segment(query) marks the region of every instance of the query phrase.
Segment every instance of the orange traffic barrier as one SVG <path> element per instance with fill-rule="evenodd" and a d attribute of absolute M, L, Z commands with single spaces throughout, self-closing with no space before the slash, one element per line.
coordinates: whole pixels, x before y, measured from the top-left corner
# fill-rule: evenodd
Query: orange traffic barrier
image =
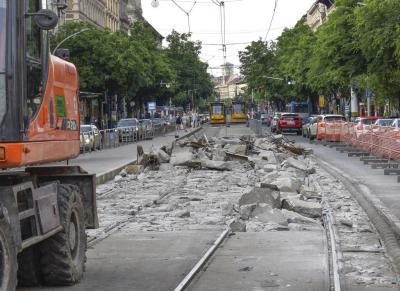
<path fill-rule="evenodd" d="M 392 160 L 400 161 L 400 131 L 398 128 L 373 125 L 359 125 L 355 123 L 338 121 L 334 122 L 328 122 L 317 126 L 317 139 L 324 141 L 337 142 L 339 141 L 349 145 L 355 148 L 369 152 L 378 157 L 386 158 Z"/>

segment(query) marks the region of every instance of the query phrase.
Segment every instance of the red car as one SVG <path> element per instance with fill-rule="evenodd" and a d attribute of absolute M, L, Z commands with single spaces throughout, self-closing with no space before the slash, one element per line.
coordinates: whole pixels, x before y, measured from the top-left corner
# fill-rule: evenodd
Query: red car
<path fill-rule="evenodd" d="M 277 123 L 277 133 L 290 132 L 296 132 L 298 136 L 302 134 L 302 120 L 300 116 L 296 114 L 292 114 L 288 113 L 286 114 L 282 114 L 280 118 Z"/>

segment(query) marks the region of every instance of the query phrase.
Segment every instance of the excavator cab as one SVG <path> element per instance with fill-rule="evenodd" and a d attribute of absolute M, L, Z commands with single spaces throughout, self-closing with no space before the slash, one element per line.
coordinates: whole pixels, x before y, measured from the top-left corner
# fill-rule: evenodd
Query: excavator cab
<path fill-rule="evenodd" d="M 20 1 L 0 0 L 0 146 L 0 168 L 7 168 L 25 166 L 69 159 L 75 157 L 79 154 L 79 139 L 78 74 L 74 65 L 49 54 L 48 29 L 54 28 L 57 23 L 57 14 L 47 9 L 46 0 L 24 0 Z"/>
<path fill-rule="evenodd" d="M 50 54 L 49 48 L 48 31 L 57 25 L 57 14 L 47 9 L 47 0 L 0 0 L 0 290 L 15 290 L 18 276 L 18 284 L 27 286 L 52 285 L 71 285 L 79 282 L 83 275 L 85 261 L 86 243 L 85 229 L 98 227 L 96 200 L 95 175 L 87 173 L 77 166 L 61 166 L 43 165 L 46 163 L 67 160 L 78 156 L 80 151 L 78 91 L 79 85 L 78 73 L 74 65 Z"/>

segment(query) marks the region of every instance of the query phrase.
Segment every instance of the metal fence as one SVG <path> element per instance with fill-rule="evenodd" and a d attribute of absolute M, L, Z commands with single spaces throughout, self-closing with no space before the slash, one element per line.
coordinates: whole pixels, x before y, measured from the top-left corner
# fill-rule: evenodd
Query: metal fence
<path fill-rule="evenodd" d="M 320 124 L 317 128 L 317 139 L 321 141 L 334 142 L 341 142 L 356 148 L 370 153 L 378 157 L 386 158 L 390 160 L 400 161 L 400 129 L 388 126 L 370 125 L 361 125 L 350 122 L 334 122 L 328 123 L 322 126 Z"/>
<path fill-rule="evenodd" d="M 247 121 L 250 128 L 251 129 L 255 132 L 256 135 L 261 135 L 263 134 L 262 121 L 263 120 L 251 119 Z"/>
<path fill-rule="evenodd" d="M 134 143 L 140 141 L 145 140 L 149 140 L 157 136 L 161 136 L 166 134 L 172 132 L 176 131 L 176 125 L 164 125 L 162 126 L 157 126 L 149 128 L 143 129 L 135 127 L 123 127 L 110 129 L 100 130 L 99 129 L 98 133 L 93 132 L 89 133 L 80 133 L 80 147 L 82 153 L 87 153 L 100 150 L 118 147 L 124 144 Z"/>

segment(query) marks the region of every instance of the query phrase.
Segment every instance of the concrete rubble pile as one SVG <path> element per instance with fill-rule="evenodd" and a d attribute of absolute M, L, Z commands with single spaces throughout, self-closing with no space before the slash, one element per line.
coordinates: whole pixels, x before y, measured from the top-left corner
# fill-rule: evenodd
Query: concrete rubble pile
<path fill-rule="evenodd" d="M 157 150 L 153 149 L 134 165 L 127 166 L 112 182 L 98 187 L 98 205 L 100 226 L 99 230 L 89 230 L 89 240 L 98 237 L 128 221 L 128 225 L 124 226 L 124 232 L 140 232 L 193 231 L 204 230 L 220 231 L 228 227 L 234 232 L 303 231 L 322 230 L 322 213 L 327 211 L 326 203 L 331 205 L 341 239 L 340 244 L 344 250 L 357 251 L 345 253 L 346 265 L 344 271 L 346 276 L 354 278 L 356 284 L 385 284 L 392 279 L 389 265 L 383 264 L 380 270 L 373 265 L 382 258 L 375 255 L 382 251 L 379 238 L 360 207 L 338 181 L 324 172 L 309 155 L 309 151 L 295 147 L 290 141 L 280 135 L 257 138 L 251 136 L 233 137 L 208 137 L 204 135 L 199 138 L 192 137 L 182 141 L 165 145 Z"/>
<path fill-rule="evenodd" d="M 182 197 L 176 198 L 177 194 L 171 196 L 165 201 L 161 199 L 156 199 L 156 206 L 145 209 L 140 213 L 162 213 L 164 218 L 166 212 L 171 212 L 172 221 L 168 227 L 178 229 L 176 218 L 186 219 L 186 223 L 204 225 L 229 225 L 233 231 L 271 231 L 306 230 L 321 227 L 321 221 L 322 211 L 320 194 L 306 184 L 308 175 L 315 173 L 315 168 L 308 166 L 309 162 L 308 157 L 297 155 L 304 152 L 292 146 L 280 136 L 276 136 L 264 138 L 255 138 L 251 136 L 214 138 L 210 139 L 205 135 L 198 139 L 192 137 L 178 143 L 164 146 L 156 152 L 147 155 L 158 157 L 156 163 L 158 172 L 164 175 L 164 179 L 176 171 L 189 171 L 188 178 L 180 191 Z M 136 173 L 141 169 L 148 177 L 153 172 L 140 166 L 128 166 L 125 172 Z M 203 184 L 205 180 L 219 180 L 220 184 L 210 185 L 210 188 Z M 197 192 L 201 192 L 199 201 L 192 200 Z M 243 182 L 232 192 L 233 184 L 239 181 Z M 233 181 L 229 181 L 226 177 L 231 177 Z M 120 184 L 120 179 L 116 178 Z"/>

